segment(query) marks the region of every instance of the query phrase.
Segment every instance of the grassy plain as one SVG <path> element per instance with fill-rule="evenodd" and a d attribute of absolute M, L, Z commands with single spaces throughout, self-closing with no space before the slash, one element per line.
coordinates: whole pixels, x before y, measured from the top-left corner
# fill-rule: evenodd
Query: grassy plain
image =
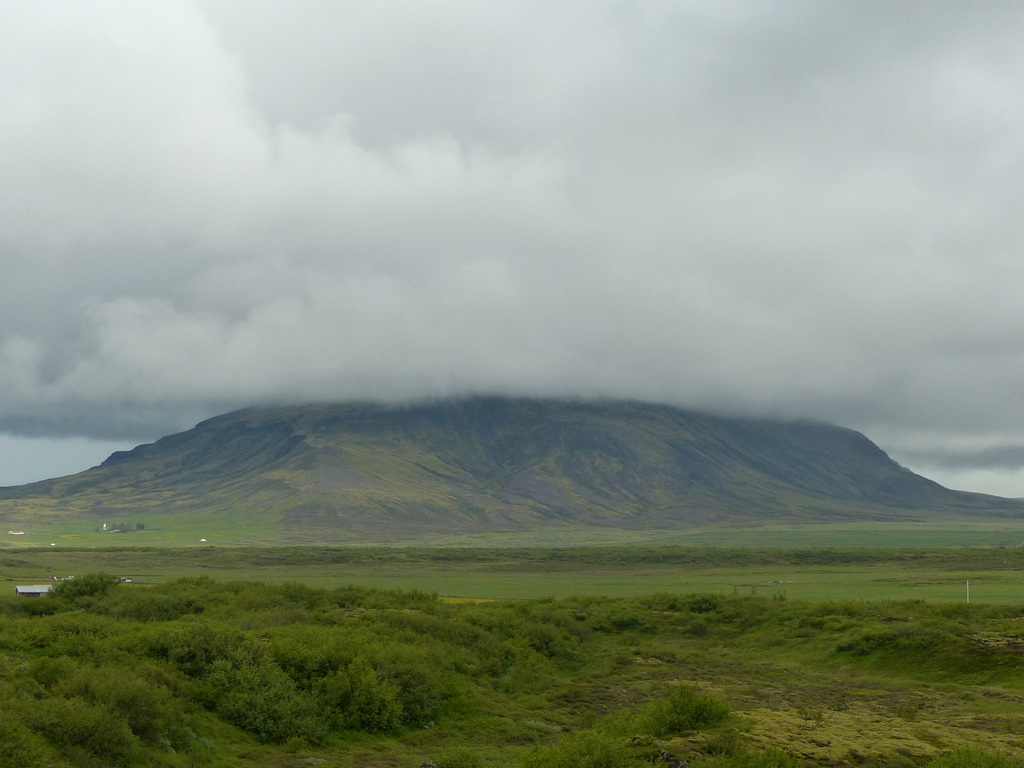
<path fill-rule="evenodd" d="M 776 549 L 896 549 L 917 548 L 1012 547 L 1024 544 L 1024 524 L 1013 521 L 982 521 L 966 518 L 948 518 L 941 522 L 885 522 L 662 529 L 628 529 L 598 526 L 556 525 L 524 531 L 481 534 L 459 533 L 411 538 L 306 527 L 294 534 L 282 534 L 280 518 L 268 509 L 256 516 L 251 509 L 240 508 L 211 515 L 207 513 L 182 513 L 150 518 L 143 511 L 134 516 L 118 512 L 118 518 L 51 522 L 15 521 L 6 524 L 12 529 L 25 531 L 23 536 L 0 536 L 0 547 L 133 547 L 236 547 L 310 545 L 463 548 L 542 548 L 596 546 L 649 546 L 672 545 L 694 547 Z M 101 532 L 103 522 L 145 523 L 144 531 L 116 534 Z"/>
<path fill-rule="evenodd" d="M 740 549 L 664 546 L 659 547 L 467 548 L 324 547 L 224 548 L 207 546 L 184 549 L 154 547 L 58 548 L 9 548 L 0 552 L 0 577 L 10 582 L 31 583 L 78 573 L 104 571 L 131 578 L 140 583 L 160 583 L 180 577 L 206 575 L 222 580 L 255 580 L 271 583 L 295 582 L 325 588 L 353 585 L 390 589 L 420 590 L 448 597 L 478 599 L 517 599 L 595 595 L 626 597 L 660 592 L 763 596 L 807 600 L 925 600 L 931 602 L 1002 604 L 1024 603 L 1024 547 L 907 549 Z M 105 535 L 104 541 L 143 540 L 146 533 Z"/>

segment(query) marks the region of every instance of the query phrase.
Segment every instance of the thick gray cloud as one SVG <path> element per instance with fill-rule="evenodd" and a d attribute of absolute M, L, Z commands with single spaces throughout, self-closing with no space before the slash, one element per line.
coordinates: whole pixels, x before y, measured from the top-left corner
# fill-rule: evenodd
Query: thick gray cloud
<path fill-rule="evenodd" d="M 969 470 L 965 453 L 1024 446 L 1024 340 L 1022 183 L 1024 176 L 1024 7 L 1010 2 L 702 2 L 255 2 L 251 0 L 24 1 L 5 4 L 0 22 L 0 429 L 12 435 L 145 441 L 235 406 L 268 401 L 370 397 L 396 399 L 475 392 L 634 397 L 739 412 L 823 419 L 862 429 L 914 469 Z M 980 488 L 1024 495 L 1024 477 L 1010 460 Z"/>

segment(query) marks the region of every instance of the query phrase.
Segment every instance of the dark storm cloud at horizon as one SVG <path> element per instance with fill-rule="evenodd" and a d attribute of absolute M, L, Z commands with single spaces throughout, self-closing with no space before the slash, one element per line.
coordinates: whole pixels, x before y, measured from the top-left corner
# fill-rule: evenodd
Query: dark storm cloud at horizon
<path fill-rule="evenodd" d="M 736 413 L 820 419 L 860 429 L 893 454 L 949 471 L 978 469 L 969 457 L 1024 445 L 1024 321 L 1022 244 L 1024 9 L 1014 3 L 734 2 L 262 3 L 222 0 L 73 3 L 10 2 L 0 14 L 0 429 L 11 436 L 74 436 L 144 442 L 231 408 L 262 402 L 363 398 L 398 400 L 476 393 L 636 398 Z M 979 481 L 1024 495 L 1024 476 Z"/>

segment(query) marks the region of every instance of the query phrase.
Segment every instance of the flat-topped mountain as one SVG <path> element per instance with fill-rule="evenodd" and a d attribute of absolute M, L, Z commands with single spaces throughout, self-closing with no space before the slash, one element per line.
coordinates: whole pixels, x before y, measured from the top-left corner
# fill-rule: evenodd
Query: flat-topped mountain
<path fill-rule="evenodd" d="M 563 523 L 630 528 L 663 528 L 717 524 L 837 522 L 859 520 L 935 520 L 950 516 L 1002 517 L 1024 514 L 1024 502 L 949 490 L 898 465 L 866 437 L 851 430 L 825 424 L 722 417 L 660 405 L 615 401 L 597 402 L 484 397 L 401 406 L 359 403 L 253 408 L 210 419 L 185 432 L 111 456 L 103 465 L 73 476 L 0 490 L 0 519 L 76 519 L 224 513 L 271 522 L 285 535 L 331 541 L 343 532 L 414 536 L 422 533 L 513 531 Z"/>

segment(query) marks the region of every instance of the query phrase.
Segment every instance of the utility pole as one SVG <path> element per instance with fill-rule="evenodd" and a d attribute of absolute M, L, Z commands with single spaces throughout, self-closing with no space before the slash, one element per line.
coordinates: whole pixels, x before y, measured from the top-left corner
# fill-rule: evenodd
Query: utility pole
<path fill-rule="evenodd" d="M 966 583 L 966 590 L 967 602 L 969 605 L 970 601 L 970 584 L 969 579 Z"/>

